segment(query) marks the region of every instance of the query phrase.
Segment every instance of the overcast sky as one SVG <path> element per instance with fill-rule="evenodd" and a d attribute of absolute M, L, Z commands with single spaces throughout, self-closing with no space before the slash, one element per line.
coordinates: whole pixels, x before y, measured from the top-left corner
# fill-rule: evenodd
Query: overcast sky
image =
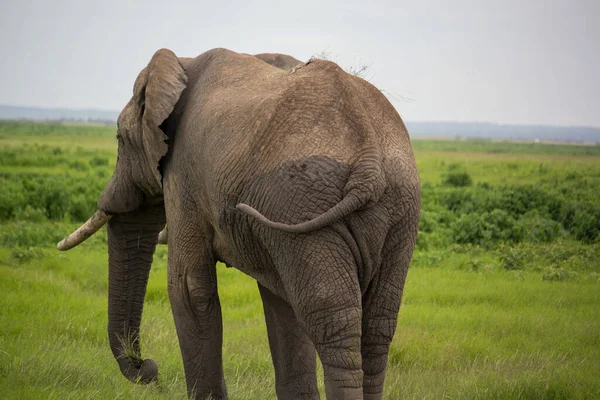
<path fill-rule="evenodd" d="M 193 57 L 213 47 L 224 47 L 242 53 L 283 52 L 304 60 L 324 51 L 344 68 L 369 65 L 367 78 L 386 93 L 406 121 L 482 121 L 510 123 L 600 126 L 600 0 L 406 1 L 303 0 L 299 1 L 153 1 L 104 0 L 100 1 L 3 0 L 0 6 L 0 104 L 120 110 L 130 98 L 134 79 L 156 50 L 163 47 L 172 49 L 177 55 Z"/>

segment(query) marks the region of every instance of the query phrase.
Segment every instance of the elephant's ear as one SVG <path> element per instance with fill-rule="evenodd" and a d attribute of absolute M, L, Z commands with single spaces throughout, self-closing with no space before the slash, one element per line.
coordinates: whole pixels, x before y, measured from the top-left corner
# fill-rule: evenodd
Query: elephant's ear
<path fill-rule="evenodd" d="M 161 159 L 168 151 L 167 137 L 160 127 L 173 111 L 187 83 L 187 76 L 177 57 L 171 50 L 161 49 L 156 52 L 147 66 L 139 75 L 134 85 L 134 93 L 133 100 L 137 104 L 140 116 L 138 122 L 142 126 L 137 128 L 138 136 L 135 144 L 138 148 L 141 159 L 139 163 L 140 168 L 132 168 L 132 176 L 136 184 L 149 196 L 155 196 L 162 195 L 162 180 L 159 168 L 159 163 Z"/>

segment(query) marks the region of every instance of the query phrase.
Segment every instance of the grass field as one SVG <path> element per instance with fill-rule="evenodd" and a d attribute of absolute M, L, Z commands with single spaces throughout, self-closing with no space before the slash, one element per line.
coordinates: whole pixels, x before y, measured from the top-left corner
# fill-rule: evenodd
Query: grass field
<path fill-rule="evenodd" d="M 550 145 L 508 142 L 413 140 L 423 186 L 423 209 L 418 242 L 405 290 L 397 331 L 391 348 L 385 394 L 385 399 L 600 399 L 600 189 L 600 146 Z M 107 261 L 105 229 L 83 245 L 67 253 L 59 253 L 53 246 L 95 210 L 95 202 L 111 175 L 116 158 L 115 128 L 101 127 L 0 123 L 0 336 L 0 399 L 136 399 L 141 398 L 172 399 L 185 398 L 185 379 L 166 289 L 166 247 L 157 250 L 148 288 L 141 331 L 143 355 L 157 360 L 160 371 L 158 382 L 143 386 L 131 384 L 121 376 L 107 343 Z M 274 380 L 260 298 L 254 281 L 236 270 L 218 266 L 218 279 L 224 317 L 224 364 L 230 399 L 275 399 Z"/>

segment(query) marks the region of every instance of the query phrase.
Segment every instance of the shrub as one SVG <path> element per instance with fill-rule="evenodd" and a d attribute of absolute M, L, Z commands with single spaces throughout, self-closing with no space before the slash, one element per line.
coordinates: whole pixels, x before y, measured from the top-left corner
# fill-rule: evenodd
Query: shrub
<path fill-rule="evenodd" d="M 90 202 L 90 199 L 83 194 L 78 194 L 70 198 L 70 202 L 68 210 L 65 215 L 68 220 L 79 221 L 83 221 L 90 217 L 95 210 L 96 206 L 96 201 Z"/>
<path fill-rule="evenodd" d="M 436 223 L 435 213 L 424 210 L 423 210 L 420 215 L 419 228 L 419 232 L 432 232 Z"/>
<path fill-rule="evenodd" d="M 580 206 L 582 207 L 574 211 L 571 227 L 571 232 L 575 238 L 586 243 L 593 243 L 600 240 L 600 209 L 589 206 Z"/>
<path fill-rule="evenodd" d="M 560 208 L 560 202 L 554 201 L 554 196 L 538 186 L 528 185 L 522 185 L 518 186 L 505 186 L 500 188 L 501 195 L 499 201 L 499 207 L 513 215 L 522 215 L 529 211 L 537 209 L 549 213 L 551 209 Z"/>
<path fill-rule="evenodd" d="M 466 190 L 454 190 L 446 191 L 443 195 L 443 201 L 448 210 L 456 212 L 458 211 L 465 212 L 473 202 L 473 196 L 474 192 L 470 190 Z"/>
<path fill-rule="evenodd" d="M 501 253 L 500 258 L 502 267 L 507 270 L 519 270 L 524 269 L 523 253 L 517 248 L 511 247 L 513 248 L 504 249 Z"/>
<path fill-rule="evenodd" d="M 485 217 L 492 233 L 492 239 L 496 239 L 505 242 L 515 243 L 520 241 L 524 235 L 522 228 L 513 217 L 504 210 L 496 209 L 491 212 Z"/>
<path fill-rule="evenodd" d="M 464 187 L 472 185 L 472 180 L 470 176 L 467 172 L 461 172 L 455 171 L 457 172 L 450 172 L 446 174 L 443 178 L 442 182 L 443 184 L 455 187 Z"/>
<path fill-rule="evenodd" d="M 419 232 L 417 239 L 417 248 L 421 250 L 426 250 L 432 248 L 443 248 L 451 245 L 452 241 L 451 235 L 449 233 L 449 229 L 444 227 L 438 227 L 435 231 L 431 232 Z"/>
<path fill-rule="evenodd" d="M 28 221 L 33 222 L 41 222 L 46 221 L 46 215 L 44 210 L 38 208 L 34 208 L 30 205 L 26 205 L 25 208 L 19 208 L 15 213 L 14 218 L 18 220 Z"/>
<path fill-rule="evenodd" d="M 411 263 L 411 267 L 439 267 L 448 256 L 448 250 L 433 250 L 429 251 L 416 251 L 413 256 Z"/>
<path fill-rule="evenodd" d="M 563 181 L 555 187 L 528 185 L 514 185 L 496 186 L 481 184 L 468 187 L 457 187 L 449 185 L 423 185 L 421 232 L 439 235 L 440 230 L 450 235 L 449 240 L 458 243 L 469 243 L 489 246 L 494 243 L 527 241 L 543 243 L 551 242 L 561 237 L 571 237 L 586 243 L 600 243 L 600 207 L 589 194 L 585 195 L 577 187 Z M 419 243 L 432 243 L 430 237 L 424 238 Z M 437 244 L 445 241 L 436 240 Z"/>
<path fill-rule="evenodd" d="M 106 183 L 107 178 L 96 175 L 91 175 L 86 178 L 74 177 L 67 175 L 59 175 L 24 173 L 25 174 L 0 175 L 0 179 L 3 189 L 0 193 L 0 220 L 25 219 L 38 218 L 32 214 L 32 210 L 36 210 L 36 215 L 43 214 L 45 218 L 56 221 L 68 218 L 78 221 L 84 221 L 96 210 L 96 203 Z"/>
<path fill-rule="evenodd" d="M 564 205 L 562 209 L 560 214 L 559 219 L 563 226 L 566 230 L 571 231 L 573 227 L 573 224 L 576 212 L 578 208 L 576 204 L 572 202 L 569 202 Z"/>
<path fill-rule="evenodd" d="M 69 168 L 74 169 L 78 171 L 88 171 L 89 169 L 88 165 L 82 161 L 78 160 L 76 160 L 69 163 Z"/>
<path fill-rule="evenodd" d="M 533 211 L 526 213 L 518 222 L 524 235 L 524 239 L 533 242 L 550 242 L 558 238 L 561 234 L 561 224 L 549 218 L 545 217 L 537 210 L 533 210 Z"/>
<path fill-rule="evenodd" d="M 456 243 L 489 246 L 496 244 L 508 242 L 513 243 L 519 242 L 523 236 L 522 228 L 516 223 L 515 219 L 503 210 L 496 209 L 490 213 L 485 212 L 480 214 L 474 213 L 464 214 L 454 222 L 451 226 L 453 237 Z"/>
<path fill-rule="evenodd" d="M 8 220 L 14 218 L 15 213 L 18 208 L 22 207 L 25 201 L 25 196 L 23 192 L 23 188 L 20 182 L 16 182 L 0 176 L 0 183 L 2 187 L 0 191 L 0 220 Z"/>
<path fill-rule="evenodd" d="M 30 247 L 24 248 L 16 247 L 12 252 L 9 261 L 10 261 L 16 264 L 22 264 L 32 260 L 42 258 L 45 254 L 44 250 L 36 247 Z"/>
<path fill-rule="evenodd" d="M 107 166 L 108 164 L 108 158 L 95 156 L 91 158 L 89 162 L 89 165 L 93 167 L 100 166 Z"/>
<path fill-rule="evenodd" d="M 35 223 L 23 221 L 16 223 L 11 223 L 9 226 L 3 227 L 3 231 L 0 234 L 0 240 L 1 244 L 7 247 L 16 247 L 49 246 L 53 246 L 65 237 L 63 230 L 59 229 L 57 225 L 53 223 Z"/>
<path fill-rule="evenodd" d="M 13 248 L 18 247 L 22 248 L 35 247 L 50 247 L 55 248 L 56 244 L 68 234 L 74 231 L 79 225 L 79 223 L 61 223 L 49 221 L 43 222 L 17 221 L 3 224 L 0 233 L 0 245 Z M 107 239 L 107 234 L 106 229 L 101 229 L 86 241 L 86 246 L 104 246 Z"/>

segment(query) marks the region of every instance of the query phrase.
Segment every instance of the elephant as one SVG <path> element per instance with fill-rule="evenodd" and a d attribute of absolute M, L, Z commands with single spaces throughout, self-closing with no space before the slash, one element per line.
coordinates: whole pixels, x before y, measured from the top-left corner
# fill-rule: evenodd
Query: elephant
<path fill-rule="evenodd" d="M 211 49 L 194 58 L 180 58 L 168 49 L 159 49 L 135 80 L 132 97 L 119 115 L 117 127 L 118 157 L 113 175 L 98 200 L 98 209 L 83 225 L 56 245 L 65 251 L 83 242 L 103 225 L 107 226 L 109 265 L 108 290 L 108 331 L 110 347 L 123 375 L 133 382 L 149 383 L 157 376 L 157 363 L 141 356 L 139 330 L 147 281 L 160 230 L 168 223 L 168 294 L 175 323 L 190 397 L 224 399 L 228 397 L 223 373 L 221 308 L 217 289 L 216 262 L 236 268 L 256 280 L 262 301 L 275 376 L 275 389 L 279 399 L 318 399 L 316 356 L 322 361 L 327 399 L 382 399 L 389 347 L 394 335 L 403 289 L 418 230 L 421 194 L 420 182 L 408 132 L 399 114 L 378 89 L 327 60 L 312 60 L 289 71 L 274 67 L 258 58 L 224 49 Z"/>

